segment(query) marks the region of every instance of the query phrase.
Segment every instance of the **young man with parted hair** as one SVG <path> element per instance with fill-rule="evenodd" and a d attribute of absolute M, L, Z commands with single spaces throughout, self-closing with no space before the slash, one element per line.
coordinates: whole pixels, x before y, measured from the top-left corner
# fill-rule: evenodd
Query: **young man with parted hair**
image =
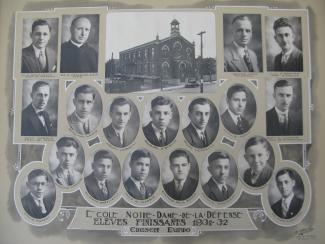
<path fill-rule="evenodd" d="M 294 44 L 295 39 L 295 35 L 291 24 L 288 18 L 282 17 L 276 20 L 273 25 L 274 33 L 274 38 L 277 43 L 281 49 L 281 52 L 275 56 L 274 61 L 274 71 L 295 72 L 303 72 L 303 55 L 301 51 Z"/>
<path fill-rule="evenodd" d="M 55 51 L 49 47 L 48 48 L 48 43 L 51 37 L 51 27 L 47 20 L 43 19 L 38 19 L 33 22 L 32 27 L 30 35 L 32 41 L 31 45 L 22 49 L 22 53 L 21 72 L 24 73 L 43 73 L 56 72 L 57 64 L 57 56 Z"/>
<path fill-rule="evenodd" d="M 257 57 L 254 51 L 248 48 L 248 46 L 252 38 L 253 30 L 252 26 L 252 22 L 247 15 L 237 15 L 232 21 L 232 26 L 231 24 L 232 32 L 232 38 L 233 38 L 232 42 L 225 46 L 224 53 L 224 72 L 259 72 L 259 66 L 258 62 Z"/>

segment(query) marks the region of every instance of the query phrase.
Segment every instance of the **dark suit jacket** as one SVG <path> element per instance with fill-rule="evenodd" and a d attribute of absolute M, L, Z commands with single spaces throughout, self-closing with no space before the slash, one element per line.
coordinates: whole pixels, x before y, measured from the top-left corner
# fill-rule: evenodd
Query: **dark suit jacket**
<path fill-rule="evenodd" d="M 115 132 L 114 128 L 113 127 L 111 123 L 110 125 L 104 128 L 103 131 L 107 140 L 113 145 L 120 148 L 125 147 L 126 147 L 131 144 L 134 140 L 137 134 L 137 131 L 132 130 L 128 125 L 126 127 L 123 134 L 123 146 L 121 143 L 118 137 Z"/>
<path fill-rule="evenodd" d="M 226 185 L 227 189 L 227 195 L 225 198 L 219 188 L 215 182 L 211 177 L 208 182 L 203 186 L 203 189 L 205 193 L 211 200 L 218 201 L 224 201 L 228 199 L 234 192 L 234 190 L 230 185 Z"/>
<path fill-rule="evenodd" d="M 154 130 L 152 126 L 152 122 L 149 123 L 149 124 L 144 127 L 143 126 L 143 131 L 145 136 L 150 143 L 156 146 L 160 146 L 159 140 L 156 136 Z M 168 127 L 167 126 L 166 133 L 166 145 L 163 146 L 165 146 L 169 144 L 175 139 L 177 132 L 177 131 L 172 129 Z"/>
<path fill-rule="evenodd" d="M 145 197 L 144 199 L 139 190 L 131 178 L 130 177 L 124 182 L 124 186 L 126 190 L 129 194 L 130 195 L 134 198 L 140 200 L 144 200 L 150 197 L 156 191 L 153 188 L 146 185 L 145 186 L 146 194 L 145 192 Z"/>
<path fill-rule="evenodd" d="M 214 130 L 206 126 L 205 135 L 207 145 L 204 146 L 202 140 L 201 140 L 199 135 L 198 135 L 196 130 L 192 124 L 191 122 L 187 127 L 183 129 L 183 133 L 186 140 L 193 146 L 199 148 L 203 148 L 209 146 L 214 140 L 216 136 L 218 131 L 216 130 Z"/>
<path fill-rule="evenodd" d="M 182 191 L 179 193 L 176 192 L 176 188 L 174 180 L 163 185 L 165 192 L 172 198 L 176 200 L 185 200 L 189 198 L 195 191 L 197 187 L 198 183 L 198 181 L 190 176 L 189 175 L 184 183 Z"/>
<path fill-rule="evenodd" d="M 295 196 L 294 196 L 291 202 L 288 210 L 286 216 L 283 216 L 282 211 L 282 199 L 281 199 L 271 206 L 272 209 L 275 214 L 281 218 L 285 219 L 289 219 L 292 218 L 297 215 L 297 214 L 300 210 L 303 204 L 303 200 Z"/>
<path fill-rule="evenodd" d="M 242 133 L 237 126 L 237 125 L 233 120 L 228 110 L 228 109 L 221 115 L 221 119 L 225 128 L 230 132 L 233 134 L 239 135 L 247 132 L 250 128 L 251 127 L 246 119 L 242 116 L 241 115 L 242 121 L 242 125 L 243 129 Z"/>
<path fill-rule="evenodd" d="M 249 72 L 249 71 L 246 64 L 244 60 L 241 56 L 237 51 L 237 49 L 233 42 L 231 43 L 225 47 L 224 52 L 224 71 L 227 72 Z M 254 51 L 248 49 L 248 51 L 251 61 L 253 68 L 253 72 L 259 72 L 259 69 L 257 57 Z"/>
<path fill-rule="evenodd" d="M 105 201 L 109 199 L 114 193 L 111 188 L 108 181 L 106 179 L 105 184 L 108 191 L 108 196 L 104 196 L 104 195 L 98 185 L 98 181 L 97 181 L 93 172 L 84 179 L 86 188 L 88 192 L 91 196 L 97 200 L 101 201 Z"/>
<path fill-rule="evenodd" d="M 267 111 L 266 115 L 267 135 L 268 136 L 280 136 L 303 135 L 302 114 L 300 113 L 296 113 L 290 109 L 288 115 L 288 125 L 287 129 L 283 128 L 279 122 L 278 116 L 274 107 L 273 108 L 268 111 Z"/>
<path fill-rule="evenodd" d="M 267 183 L 267 181 L 271 178 L 273 171 L 273 170 L 267 163 L 257 179 L 258 180 L 254 183 L 251 181 L 252 179 L 251 169 L 250 168 L 245 171 L 244 174 L 244 178 L 243 178 L 245 183 L 253 187 L 259 187 Z"/>
<path fill-rule="evenodd" d="M 47 129 L 47 132 L 37 115 L 34 109 L 30 103 L 23 111 L 22 113 L 21 132 L 21 136 L 56 136 L 57 132 L 56 123 L 52 122 L 51 121 L 47 112 L 45 110 L 44 113 L 44 118 Z"/>
<path fill-rule="evenodd" d="M 43 202 L 46 210 L 47 211 L 44 215 L 41 211 L 41 210 L 36 204 L 31 194 L 32 193 L 29 193 L 21 199 L 22 203 L 22 205 L 25 210 L 31 217 L 39 219 L 46 217 L 52 210 L 54 205 L 55 199 L 53 198 L 43 198 Z"/>
<path fill-rule="evenodd" d="M 281 71 L 298 72 L 302 72 L 303 70 L 303 55 L 301 51 L 296 47 L 294 45 L 292 52 L 289 57 L 287 63 L 283 64 L 281 62 L 282 56 L 282 52 L 275 56 L 274 63 L 274 71 Z"/>
<path fill-rule="evenodd" d="M 69 41 L 61 44 L 61 62 L 60 69 L 61 73 L 94 73 L 98 72 L 98 54 L 96 50 L 92 47 L 86 43 L 79 48 L 73 44 Z"/>
<path fill-rule="evenodd" d="M 52 49 L 47 47 L 45 50 L 46 58 L 47 62 L 47 66 L 45 70 L 46 71 L 42 71 L 37 57 L 35 55 L 34 49 L 32 45 L 22 49 L 22 55 L 21 72 L 24 73 L 41 73 L 56 72 L 56 65 L 57 61 L 56 54 Z"/>

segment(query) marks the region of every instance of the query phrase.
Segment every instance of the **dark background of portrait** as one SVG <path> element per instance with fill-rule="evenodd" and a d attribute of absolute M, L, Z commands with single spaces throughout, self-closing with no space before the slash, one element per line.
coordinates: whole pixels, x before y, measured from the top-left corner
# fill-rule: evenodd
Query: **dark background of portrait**
<path fill-rule="evenodd" d="M 250 167 L 249 163 L 248 163 L 244 157 L 245 152 L 245 148 L 246 142 L 251 138 L 248 138 L 241 146 L 238 157 L 238 164 L 237 164 L 240 175 L 243 178 L 245 170 L 249 169 Z M 269 154 L 270 154 L 268 162 L 267 162 L 269 166 L 274 170 L 275 162 L 274 150 L 272 146 L 269 142 L 270 141 L 266 140 L 268 144 Z M 264 138 L 265 140 L 265 137 Z"/>
<path fill-rule="evenodd" d="M 275 178 L 278 171 L 282 169 L 280 169 L 275 172 L 274 171 L 274 176 L 270 182 L 268 190 L 268 197 L 270 205 L 274 204 L 276 202 L 282 198 L 282 196 L 277 187 Z M 293 171 L 295 177 L 295 181 L 294 192 L 296 196 L 302 199 L 304 199 L 304 186 L 302 180 L 300 176 L 295 170 L 291 169 L 289 170 Z"/>
<path fill-rule="evenodd" d="M 52 177 L 46 170 L 42 169 L 47 174 L 48 178 L 48 183 L 49 183 L 47 187 L 47 191 L 45 192 L 44 197 L 48 197 L 52 198 L 53 197 L 55 202 L 56 187 L 55 189 L 55 186 L 54 181 Z M 24 184 L 22 184 L 20 190 L 20 194 L 21 198 L 28 194 L 30 191 L 27 185 L 28 178 L 27 178 L 29 173 L 35 170 L 36 169 L 32 169 L 26 176 L 24 181 Z"/>
<path fill-rule="evenodd" d="M 303 167 L 303 163 L 304 159 L 303 154 L 304 154 L 303 145 L 301 144 L 279 144 L 280 150 L 281 150 L 282 160 L 289 160 L 293 161 L 297 163 L 302 167 Z"/>
<path fill-rule="evenodd" d="M 111 172 L 108 179 L 110 188 L 110 194 L 115 194 L 118 189 L 119 186 L 121 181 L 121 169 L 119 161 L 115 154 L 112 152 L 108 150 L 105 150 L 111 153 L 113 159 L 112 162 L 112 167 Z M 92 173 L 93 172 L 92 165 L 94 161 L 94 156 L 97 151 L 99 151 L 98 149 L 91 154 L 90 158 L 87 159 L 85 166 L 84 173 L 84 177 L 86 177 Z"/>
<path fill-rule="evenodd" d="M 174 178 L 173 174 L 170 168 L 170 164 L 169 157 L 171 153 L 178 149 L 176 149 L 172 151 L 167 155 L 166 153 L 166 158 L 163 162 L 164 165 L 162 167 L 162 183 L 165 184 L 173 180 Z M 192 178 L 199 180 L 199 170 L 198 163 L 194 155 L 189 151 L 182 148 L 179 149 L 186 151 L 189 156 L 190 162 L 191 164 L 189 174 Z"/>
<path fill-rule="evenodd" d="M 178 131 L 179 127 L 179 121 L 180 121 L 178 108 L 177 107 L 173 100 L 169 97 L 168 97 L 172 102 L 173 105 L 171 111 L 172 109 L 172 117 L 171 119 L 168 127 Z M 151 110 L 151 102 L 155 97 L 152 98 L 152 99 L 145 104 L 143 118 L 142 118 L 143 120 L 142 125 L 145 126 L 151 121 L 151 118 L 149 113 Z"/>
<path fill-rule="evenodd" d="M 266 29 L 265 27 L 266 36 L 266 40 L 267 70 L 270 71 L 274 71 L 274 60 L 275 56 L 281 52 L 282 50 L 277 43 L 274 38 L 275 33 L 273 29 L 273 26 L 274 22 L 281 16 L 267 16 L 265 17 L 265 21 Z M 302 50 L 302 36 L 301 21 L 301 17 L 295 17 L 283 16 L 287 18 L 288 18 L 289 22 L 292 26 L 294 35 L 295 35 L 294 41 L 294 45 L 299 49 Z"/>
<path fill-rule="evenodd" d="M 88 85 L 89 85 L 94 89 L 95 93 L 95 98 L 93 107 L 91 113 L 94 116 L 99 119 L 98 125 L 99 123 L 100 125 L 100 121 L 102 114 L 103 108 L 102 99 L 100 94 L 97 89 L 97 87 L 87 84 Z M 82 84 L 71 91 L 70 89 L 70 93 L 67 102 L 67 117 L 75 111 L 75 106 L 73 102 L 74 94 L 75 90 L 79 87 L 86 84 Z"/>
<path fill-rule="evenodd" d="M 85 156 L 84 151 L 82 145 L 79 140 L 78 140 L 74 137 L 71 138 L 73 138 L 78 142 L 79 146 L 79 147 L 77 150 L 77 156 L 76 160 L 74 164 L 74 169 L 78 171 L 82 174 L 83 171 L 85 166 Z M 56 143 L 61 137 L 53 144 L 49 154 L 49 168 L 52 173 L 58 166 L 59 164 L 59 161 L 56 154 L 57 152 L 57 148 Z M 72 136 L 67 135 L 65 136 L 70 137 Z"/>
<path fill-rule="evenodd" d="M 295 111 L 295 113 L 300 115 L 301 121 L 302 119 L 302 93 L 301 82 L 301 78 L 281 78 L 277 79 L 272 79 L 267 81 L 266 97 L 267 101 L 267 111 L 275 106 L 275 103 L 273 95 L 274 93 L 274 84 L 279 80 L 283 80 L 281 79 L 288 80 L 293 86 L 293 96 L 292 101 L 290 105 L 290 110 Z"/>
<path fill-rule="evenodd" d="M 130 159 L 133 152 L 137 150 L 142 150 L 150 153 L 151 157 L 151 160 L 149 173 L 146 180 L 145 181 L 146 185 L 151 187 L 155 190 L 157 189 L 160 181 L 160 170 L 159 163 L 155 155 L 150 151 L 146 149 L 141 148 L 139 149 L 135 149 L 130 152 L 125 159 L 123 165 L 122 178 L 124 183 L 131 175 L 130 160 Z"/>
<path fill-rule="evenodd" d="M 90 15 L 84 14 L 86 15 L 63 15 L 62 18 L 62 26 L 61 39 L 61 43 L 63 43 L 70 40 L 71 36 L 70 28 L 72 20 L 77 17 L 82 16 L 88 18 L 91 23 L 91 29 L 88 38 L 87 43 L 91 45 L 98 53 L 99 45 L 99 15 L 97 14 L 88 14 Z"/>
<path fill-rule="evenodd" d="M 232 155 L 231 155 L 227 152 L 221 150 L 217 150 L 216 152 L 220 152 L 220 151 L 228 154 L 230 158 L 229 160 L 229 164 L 230 166 L 228 179 L 226 180 L 226 184 L 230 185 L 234 189 L 236 188 L 238 180 L 238 171 L 237 167 L 236 162 Z M 207 168 L 209 166 L 208 159 L 208 157 L 213 153 L 210 153 L 204 160 L 201 167 L 201 182 L 202 186 L 208 182 L 208 181 L 211 177 L 211 175 Z"/>
<path fill-rule="evenodd" d="M 260 69 L 260 72 L 263 72 L 263 67 L 262 48 L 262 44 L 261 23 L 261 15 L 259 14 L 242 14 L 248 16 L 251 21 L 252 25 L 252 37 L 250 43 L 248 44 L 248 48 L 254 51 L 257 57 L 258 65 Z M 224 43 L 224 47 L 229 44 L 233 41 L 232 32 L 232 22 L 235 17 L 239 15 L 240 14 L 223 14 L 223 27 Z"/>
<path fill-rule="evenodd" d="M 58 80 L 57 80 L 38 79 L 40 80 L 23 80 L 22 97 L 22 110 L 26 108 L 32 101 L 31 95 L 32 89 L 33 84 L 37 82 L 38 81 L 44 81 L 48 83 L 50 87 L 50 96 L 48 102 L 48 103 L 45 109 L 48 113 L 51 120 L 55 125 L 56 126 L 57 125 L 58 113 L 58 84 L 59 86 Z"/>
<path fill-rule="evenodd" d="M 210 116 L 209 121 L 207 125 L 211 130 L 216 131 L 218 132 L 219 126 L 219 114 L 217 109 L 214 103 L 209 99 L 208 99 L 210 103 Z M 188 115 L 189 113 L 189 106 L 192 101 L 196 99 L 197 98 L 194 98 L 190 100 L 187 105 L 187 109 L 186 109 L 182 112 L 183 124 L 183 129 L 187 127 L 191 121 Z"/>
<path fill-rule="evenodd" d="M 130 98 L 126 97 L 129 101 L 131 106 L 131 116 L 129 122 L 127 123 L 127 127 L 131 128 L 133 131 L 137 131 L 137 133 L 138 133 L 140 122 L 140 118 L 138 110 L 135 104 Z M 111 118 L 109 113 L 112 102 L 119 97 L 117 97 L 112 100 L 111 99 L 107 105 L 105 105 L 103 116 L 103 128 L 107 127 L 111 122 Z"/>
<path fill-rule="evenodd" d="M 47 21 L 51 27 L 51 32 L 50 30 L 51 36 L 47 46 L 54 50 L 56 54 L 57 53 L 58 47 L 58 18 L 27 18 L 23 19 L 23 24 L 22 43 L 22 47 L 24 48 L 29 46 L 32 42 L 30 35 L 32 31 L 32 25 L 35 20 L 39 19 L 43 19 Z"/>
<path fill-rule="evenodd" d="M 254 122 L 255 122 L 257 109 L 256 102 L 254 95 L 250 89 L 246 86 L 243 84 L 239 84 L 245 87 L 247 92 L 246 95 L 246 108 L 243 114 L 244 118 L 246 118 L 248 121 L 250 125 L 250 129 L 253 126 Z M 219 106 L 220 116 L 226 111 L 228 107 L 227 100 L 227 92 L 230 87 L 233 87 L 231 86 L 226 90 L 225 90 L 224 94 L 221 99 L 219 103 Z M 234 85 L 239 85 L 237 84 L 236 84 Z"/>

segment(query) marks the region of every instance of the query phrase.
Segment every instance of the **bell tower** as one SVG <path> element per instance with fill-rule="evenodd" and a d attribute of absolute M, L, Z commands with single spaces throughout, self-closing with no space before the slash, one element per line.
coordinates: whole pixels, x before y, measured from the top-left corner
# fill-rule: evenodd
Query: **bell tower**
<path fill-rule="evenodd" d="M 170 22 L 171 28 L 171 36 L 175 36 L 180 34 L 179 23 L 176 19 L 173 19 L 171 23 Z"/>

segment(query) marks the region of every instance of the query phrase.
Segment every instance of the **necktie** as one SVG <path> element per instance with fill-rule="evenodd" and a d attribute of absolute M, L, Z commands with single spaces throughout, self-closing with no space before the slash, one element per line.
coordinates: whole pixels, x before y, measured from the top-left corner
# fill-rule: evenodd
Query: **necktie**
<path fill-rule="evenodd" d="M 165 146 L 166 144 L 165 135 L 164 137 L 164 133 L 161 129 L 160 134 L 160 136 L 159 140 L 160 146 Z"/>
<path fill-rule="evenodd" d="M 146 193 L 145 184 L 141 182 L 140 183 L 140 192 L 143 199 L 145 199 L 146 195 Z"/>
<path fill-rule="evenodd" d="M 40 209 L 42 214 L 46 214 L 47 212 L 43 202 L 41 199 L 38 199 L 38 206 Z"/>
<path fill-rule="evenodd" d="M 182 185 L 179 181 L 179 183 L 177 183 L 176 187 L 176 191 L 179 195 L 182 190 Z"/>
<path fill-rule="evenodd" d="M 123 140 L 123 138 L 122 133 L 118 132 L 117 133 L 117 137 L 119 138 L 120 144 L 123 148 L 124 147 Z"/>
<path fill-rule="evenodd" d="M 42 71 L 45 70 L 46 64 L 46 57 L 43 51 L 40 51 L 39 56 L 39 60 L 40 66 Z"/>
<path fill-rule="evenodd" d="M 73 185 L 74 184 L 73 175 L 72 171 L 69 170 L 67 175 L 68 185 Z"/>
<path fill-rule="evenodd" d="M 90 130 L 89 132 L 89 120 L 87 120 L 87 121 L 83 123 L 83 127 L 84 131 L 85 134 L 89 134 Z"/>
<path fill-rule="evenodd" d="M 206 137 L 204 132 L 201 132 L 201 138 L 203 146 L 203 147 L 207 146 Z"/>
<path fill-rule="evenodd" d="M 243 57 L 246 65 L 249 71 L 249 72 L 253 72 L 253 68 L 249 54 L 247 49 L 245 49 L 245 53 Z"/>
<path fill-rule="evenodd" d="M 237 119 L 237 126 L 240 132 L 240 133 L 244 133 L 244 130 L 242 120 L 240 116 L 238 116 Z"/>
<path fill-rule="evenodd" d="M 106 198 L 108 197 L 108 190 L 106 186 L 105 182 L 101 182 L 100 184 L 102 193 L 103 193 L 105 199 Z"/>
<path fill-rule="evenodd" d="M 223 200 L 224 199 L 225 201 L 228 197 L 227 190 L 224 184 L 222 187 Z"/>
<path fill-rule="evenodd" d="M 288 211 L 288 207 L 286 202 L 284 198 L 282 201 L 282 213 L 283 217 L 286 217 Z"/>

